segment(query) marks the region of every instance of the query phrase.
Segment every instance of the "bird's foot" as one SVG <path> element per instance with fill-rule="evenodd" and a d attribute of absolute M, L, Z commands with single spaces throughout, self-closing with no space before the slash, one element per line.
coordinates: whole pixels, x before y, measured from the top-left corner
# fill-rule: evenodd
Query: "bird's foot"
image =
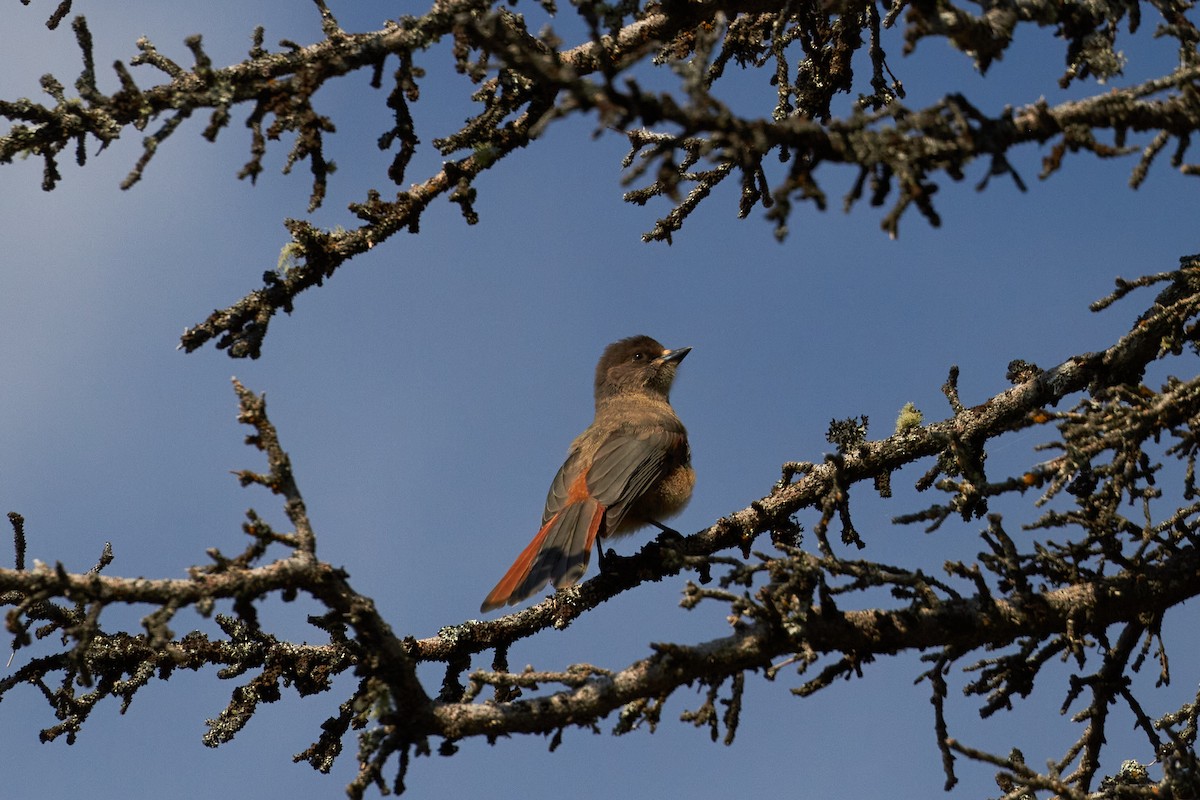
<path fill-rule="evenodd" d="M 675 530 L 652 519 L 648 523 L 660 530 L 660 534 L 655 540 L 663 544 L 678 542 L 684 538 L 682 534 Z"/>
<path fill-rule="evenodd" d="M 597 536 L 596 543 L 597 565 L 600 574 L 604 574 L 611 569 L 614 556 L 611 550 L 606 558 L 601 539 Z"/>

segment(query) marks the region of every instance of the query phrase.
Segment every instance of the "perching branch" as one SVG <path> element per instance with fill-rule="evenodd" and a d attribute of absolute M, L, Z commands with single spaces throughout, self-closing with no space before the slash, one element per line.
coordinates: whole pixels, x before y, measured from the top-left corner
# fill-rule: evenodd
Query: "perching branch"
<path fill-rule="evenodd" d="M 1189 501 L 1200 417 L 1200 378 L 1170 380 L 1156 391 L 1139 382 L 1151 363 L 1196 347 L 1200 334 L 1200 257 L 1191 257 L 1176 271 L 1120 284 L 1110 301 L 1154 282 L 1166 286 L 1127 335 L 1103 351 L 1075 356 L 1046 371 L 1024 363 L 1010 370 L 1015 386 L 974 407 L 958 401 L 953 376 L 947 386 L 953 415 L 925 425 L 911 412 L 893 436 L 871 441 L 864 418 L 831 427 L 837 452 L 820 463 L 795 462 L 767 495 L 689 537 L 662 536 L 630 557 L 608 556 L 604 573 L 521 611 L 489 622 L 466 621 L 424 639 L 397 636 L 345 573 L 317 559 L 318 535 L 264 401 L 235 382 L 248 442 L 266 455 L 267 472 L 239 471 L 242 485 L 261 485 L 280 497 L 292 531 L 276 532 L 251 510 L 243 528 L 251 543 L 236 557 L 209 550 L 211 562 L 178 579 L 132 579 L 100 574 L 115 561 L 109 550 L 88 573 L 72 573 L 61 565 L 0 571 L 0 592 L 18 658 L 33 640 L 61 635 L 61 651 L 27 660 L 0 683 L 0 695 L 31 685 L 44 694 L 59 719 L 41 737 L 74 739 L 97 704 L 116 697 L 126 706 L 141 687 L 183 670 L 213 666 L 240 683 L 204 738 L 213 747 L 235 738 L 263 702 L 279 700 L 286 685 L 305 695 L 331 691 L 332 678 L 351 669 L 358 681 L 299 759 L 327 772 L 351 729 L 360 731 L 354 797 L 374 786 L 400 790 L 412 755 L 429 752 L 434 738 L 449 756 L 457 740 L 590 727 L 617 712 L 614 733 L 660 725 L 664 705 L 679 687 L 705 685 L 704 702 L 682 718 L 729 742 L 736 733 L 745 681 L 757 672 L 776 680 L 795 667 L 801 699 L 842 678 L 861 677 L 864 663 L 912 649 L 925 652 L 948 786 L 953 786 L 956 755 L 997 765 L 1011 787 L 1051 788 L 1065 798 L 1085 798 L 1097 776 L 1111 704 L 1126 704 L 1156 751 L 1178 761 L 1195 758 L 1195 714 L 1188 707 L 1152 721 L 1153 696 L 1138 696 L 1127 678 L 1150 657 L 1168 675 L 1161 620 L 1200 592 L 1199 503 Z M 507 651 L 522 638 L 550 634 L 618 594 L 686 570 L 699 574 L 684 590 L 684 606 L 720 603 L 732 623 L 730 633 L 702 643 L 654 643 L 645 657 L 627 665 L 571 665 L 527 674 L 509 671 Z M 872 534 L 844 530 L 841 543 L 822 535 L 815 552 L 803 547 L 801 517 L 812 514 L 822 526 L 848 525 L 852 488 L 930 459 L 935 463 L 916 483 L 946 496 L 896 523 L 988 519 L 977 560 L 946 563 L 939 576 L 920 567 L 870 561 Z M 1082 733 L 1046 772 L 956 741 L 946 722 L 947 679 L 961 665 L 985 716 L 1020 701 L 1042 677 L 1042 665 L 1068 655 L 1077 666 L 1064 691 L 1064 710 L 1085 696 L 1088 704 L 1074 715 Z M 985 473 L 986 451 L 996 438 L 1056 423 L 1055 457 L 998 481 Z M 300 646 L 264 631 L 255 607 L 273 595 L 290 601 L 303 594 L 323 610 L 307 619 L 327 641 Z M 1149 450 L 1158 445 L 1158 458 L 1181 458 L 1187 467 L 1176 512 L 1154 515 L 1144 502 L 1160 471 Z M 1041 514 L 1017 540 L 988 503 L 1040 491 Z M 185 607 L 209 617 L 220 606 L 215 630 L 176 636 L 169 623 Z M 140 632 L 110 630 L 105 611 L 124 605 L 150 608 Z M 447 665 L 436 692 L 422 685 L 415 665 L 433 660 Z M 1190 772 L 1171 769 L 1153 785 L 1161 792 L 1177 791 Z M 491 669 L 472 669 L 474 657 L 491 652 Z M 1130 502 L 1147 516 L 1139 522 L 1123 516 Z M 1105 785 L 1147 787 L 1147 782 L 1113 778 Z M 1072 396 L 1081 397 L 1071 409 L 1053 410 Z M 28 534 L 16 517 L 13 532 Z"/>

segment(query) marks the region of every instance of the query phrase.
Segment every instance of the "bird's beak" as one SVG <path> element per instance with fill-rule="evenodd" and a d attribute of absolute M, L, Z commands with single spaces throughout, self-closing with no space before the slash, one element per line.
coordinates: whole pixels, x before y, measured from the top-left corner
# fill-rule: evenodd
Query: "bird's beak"
<path fill-rule="evenodd" d="M 672 350 L 667 350 L 656 360 L 663 363 L 670 362 L 681 362 L 690 351 L 692 347 L 685 347 Z"/>

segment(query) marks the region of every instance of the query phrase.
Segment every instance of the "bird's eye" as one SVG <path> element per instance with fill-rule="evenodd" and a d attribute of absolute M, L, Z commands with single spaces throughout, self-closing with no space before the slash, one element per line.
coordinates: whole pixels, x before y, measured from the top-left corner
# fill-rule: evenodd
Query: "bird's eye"
<path fill-rule="evenodd" d="M 633 360 L 636 362 L 644 360 L 644 354 L 639 352 L 633 355 Z"/>

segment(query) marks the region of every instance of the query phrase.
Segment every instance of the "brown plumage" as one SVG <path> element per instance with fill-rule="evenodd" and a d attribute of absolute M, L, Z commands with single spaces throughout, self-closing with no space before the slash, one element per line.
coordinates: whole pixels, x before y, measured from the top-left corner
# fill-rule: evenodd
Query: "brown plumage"
<path fill-rule="evenodd" d="M 649 336 L 635 336 L 608 345 L 597 366 L 595 380 L 595 421 L 571 444 L 567 459 L 554 478 L 547 497 L 540 530 L 481 605 L 482 612 L 523 601 L 550 583 L 557 589 L 575 584 L 586 571 L 593 543 L 600 537 L 621 536 L 679 513 L 690 499 L 695 480 L 686 431 L 669 403 L 669 392 L 678 366 L 691 348 L 668 350 Z"/>

